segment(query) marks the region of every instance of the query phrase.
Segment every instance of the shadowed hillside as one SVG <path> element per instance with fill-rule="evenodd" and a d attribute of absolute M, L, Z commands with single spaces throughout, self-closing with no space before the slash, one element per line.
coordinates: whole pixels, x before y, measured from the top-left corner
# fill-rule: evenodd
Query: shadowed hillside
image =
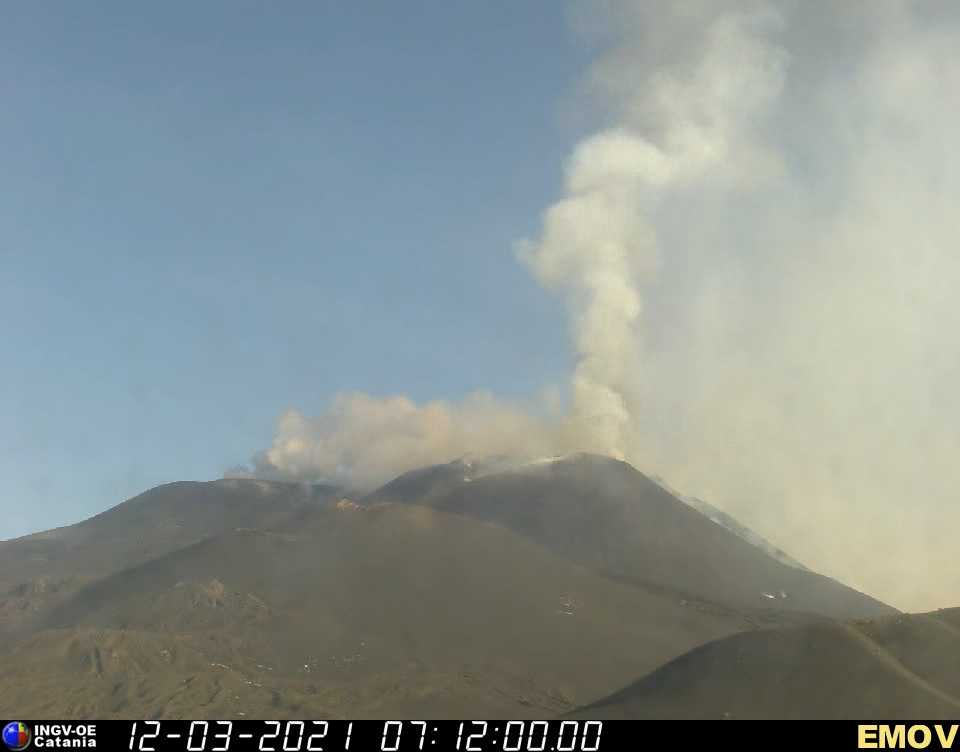
<path fill-rule="evenodd" d="M 738 634 L 695 649 L 604 700 L 573 714 L 583 718 L 956 718 L 960 710 L 960 608 L 927 614 L 901 615 L 874 620 Z"/>

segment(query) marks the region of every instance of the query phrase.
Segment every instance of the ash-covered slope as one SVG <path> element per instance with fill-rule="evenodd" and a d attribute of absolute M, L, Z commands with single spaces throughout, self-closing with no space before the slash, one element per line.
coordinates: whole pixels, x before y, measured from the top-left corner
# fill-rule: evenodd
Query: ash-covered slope
<path fill-rule="evenodd" d="M 739 634 L 695 649 L 615 694 L 574 714 L 579 717 L 602 718 L 832 718 L 956 718 L 960 712 L 960 608 L 926 614 L 893 616 L 871 621 L 816 625 Z"/>
<path fill-rule="evenodd" d="M 833 618 L 867 618 L 894 612 L 888 606 L 826 577 L 785 564 L 694 509 L 626 463 L 608 457 L 580 454 L 522 464 L 485 467 L 462 461 L 402 476 L 365 498 L 366 504 L 387 501 L 420 504 L 505 525 L 604 575 L 691 598 L 698 598 L 741 608 L 771 608 L 780 611 L 807 612 Z"/>
<path fill-rule="evenodd" d="M 31 632 L 0 652 L 0 658 L 10 669 L 0 693 L 0 709 L 28 716 L 115 717 L 442 716 L 540 717 L 564 712 L 591 701 L 699 643 L 751 627 L 751 621 L 736 612 L 705 609 L 600 576 L 499 525 L 412 505 L 379 505 L 370 509 L 343 502 L 314 506 L 269 529 L 232 529 L 90 583 L 45 612 Z"/>
<path fill-rule="evenodd" d="M 622 462 L 584 455 L 517 466 L 508 462 L 446 465 L 403 476 L 358 504 L 331 488 L 241 480 L 171 484 L 147 492 L 83 523 L 0 544 L 0 660 L 11 669 L 0 693 L 0 714 L 54 717 L 198 717 L 453 716 L 542 717 L 590 704 L 702 644 L 743 631 L 893 612 L 885 606 L 827 579 L 781 564 L 687 506 Z"/>

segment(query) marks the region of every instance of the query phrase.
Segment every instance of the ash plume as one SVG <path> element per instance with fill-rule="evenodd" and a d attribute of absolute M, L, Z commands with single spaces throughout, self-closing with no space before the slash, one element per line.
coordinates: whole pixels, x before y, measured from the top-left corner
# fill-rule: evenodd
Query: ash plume
<path fill-rule="evenodd" d="M 282 418 L 274 445 L 256 458 L 254 470 L 304 478 L 337 476 L 372 484 L 405 470 L 471 453 L 549 454 L 577 450 L 610 452 L 722 508 L 806 564 L 903 608 L 931 608 L 960 602 L 960 568 L 956 564 L 960 438 L 960 255 L 955 251 L 960 233 L 960 145 L 955 124 L 960 97 L 960 7 L 948 2 L 703 2 L 593 2 L 572 7 L 573 28 L 603 49 L 587 77 L 587 104 L 604 124 L 572 149 L 561 197 L 545 211 L 539 235 L 519 243 L 518 254 L 542 287 L 565 296 L 577 360 L 567 394 L 551 409 L 507 405 L 488 395 L 454 403 L 415 404 L 403 397 L 342 396 L 318 419 L 292 411 Z"/>
<path fill-rule="evenodd" d="M 633 389 L 643 370 L 638 329 L 643 306 L 642 284 L 655 272 L 658 261 L 656 215 L 660 202 L 689 185 L 717 179 L 736 189 L 752 187 L 777 169 L 775 159 L 751 135 L 781 90 L 785 55 L 766 40 L 766 34 L 780 25 L 780 16 L 770 8 L 717 14 L 699 14 L 689 30 L 698 34 L 696 59 L 660 57 L 656 66 L 642 66 L 627 58 L 597 69 L 620 113 L 619 122 L 578 144 L 568 163 L 565 196 L 545 212 L 541 238 L 521 244 L 520 253 L 545 287 L 564 290 L 570 305 L 578 361 L 572 380 L 572 419 L 607 452 L 623 457 L 628 453 L 629 434 L 642 418 Z M 649 21 L 654 29 L 659 18 L 638 5 L 634 22 L 640 29 Z"/>
<path fill-rule="evenodd" d="M 237 470 L 233 474 L 268 478 L 332 481 L 360 491 L 368 491 L 409 470 L 470 455 L 491 456 L 504 454 L 516 457 L 534 457 L 572 450 L 576 445 L 576 434 L 564 428 L 565 421 L 544 402 L 537 411 L 507 404 L 486 393 L 477 392 L 457 403 L 435 401 L 419 405 L 405 396 L 375 397 L 360 393 L 339 394 L 326 413 L 311 419 L 293 409 L 280 417 L 273 446 L 254 457 L 251 470 Z"/>

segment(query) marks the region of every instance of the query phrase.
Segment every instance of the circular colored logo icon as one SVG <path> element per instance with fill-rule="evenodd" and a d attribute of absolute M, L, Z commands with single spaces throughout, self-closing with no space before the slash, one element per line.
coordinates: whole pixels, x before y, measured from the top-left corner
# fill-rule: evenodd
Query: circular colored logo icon
<path fill-rule="evenodd" d="M 3 742 L 8 749 L 14 752 L 19 752 L 26 749 L 29 745 L 31 740 L 31 732 L 29 727 L 25 723 L 15 721 L 9 723 L 3 728 L 2 735 Z"/>

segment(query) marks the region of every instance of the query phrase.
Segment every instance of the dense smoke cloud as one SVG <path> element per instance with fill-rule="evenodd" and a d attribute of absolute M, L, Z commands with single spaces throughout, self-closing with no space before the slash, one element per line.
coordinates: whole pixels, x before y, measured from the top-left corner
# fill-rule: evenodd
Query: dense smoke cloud
<path fill-rule="evenodd" d="M 736 131 L 740 137 L 776 156 L 779 166 L 757 191 L 710 178 L 674 191 L 656 225 L 663 256 L 659 278 L 647 291 L 648 320 L 629 456 L 642 468 L 662 474 L 675 486 L 715 502 L 814 567 L 904 607 L 921 608 L 960 603 L 955 531 L 960 528 L 957 482 L 960 354 L 956 207 L 960 189 L 954 120 L 960 109 L 960 20 L 948 4 L 877 3 L 853 6 L 806 2 L 784 6 L 782 28 L 766 33 L 767 44 L 782 51 L 786 72 L 775 100 L 768 100 L 766 117 Z M 655 26 L 646 9 L 620 18 L 627 38 L 617 55 L 629 59 L 631 29 Z M 630 91 L 631 66 L 604 67 L 602 80 L 614 91 Z"/>
<path fill-rule="evenodd" d="M 952 3 L 705 2 L 592 3 L 574 8 L 574 25 L 606 49 L 587 79 L 609 125 L 577 145 L 567 165 L 563 196 L 544 213 L 540 236 L 521 243 L 520 255 L 541 284 L 566 296 L 578 359 L 565 415 L 540 418 L 487 397 L 463 403 L 416 406 L 401 398 L 342 397 L 318 420 L 288 413 L 260 468 L 299 477 L 355 475 L 365 481 L 467 453 L 550 453 L 582 448 L 616 454 L 727 510 L 805 563 L 906 609 L 960 604 L 957 550 L 960 437 L 960 252 L 960 153 L 956 125 L 960 105 L 960 13 Z"/>

